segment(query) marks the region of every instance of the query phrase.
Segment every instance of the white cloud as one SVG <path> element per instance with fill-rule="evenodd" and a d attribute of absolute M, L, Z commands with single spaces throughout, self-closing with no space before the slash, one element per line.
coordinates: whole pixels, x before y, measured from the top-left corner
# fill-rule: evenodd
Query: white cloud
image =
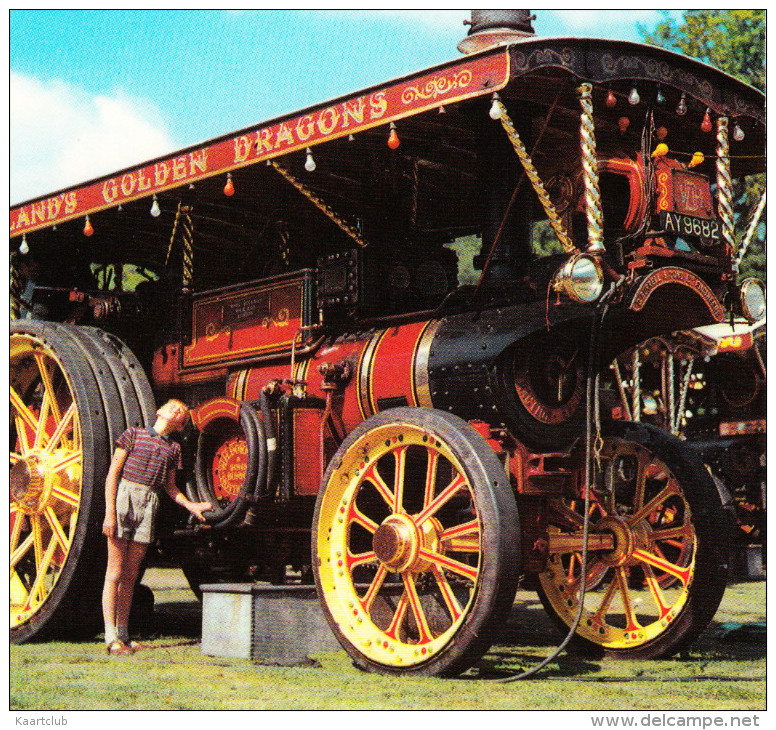
<path fill-rule="evenodd" d="M 12 72 L 10 76 L 10 197 L 12 202 L 20 202 L 118 170 L 173 151 L 176 147 L 158 109 L 147 101 L 133 98 L 119 91 L 110 96 L 93 94 L 59 80 L 43 81 L 34 77 Z"/>

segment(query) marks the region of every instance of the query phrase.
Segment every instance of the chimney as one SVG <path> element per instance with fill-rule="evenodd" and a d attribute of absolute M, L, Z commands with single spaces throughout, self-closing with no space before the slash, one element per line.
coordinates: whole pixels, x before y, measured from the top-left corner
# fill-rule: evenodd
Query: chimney
<path fill-rule="evenodd" d="M 464 54 L 476 53 L 490 48 L 509 44 L 534 35 L 534 30 L 530 22 L 537 16 L 531 14 L 531 10 L 471 10 L 471 21 L 463 21 L 470 26 L 467 37 L 461 40 L 457 47 Z"/>

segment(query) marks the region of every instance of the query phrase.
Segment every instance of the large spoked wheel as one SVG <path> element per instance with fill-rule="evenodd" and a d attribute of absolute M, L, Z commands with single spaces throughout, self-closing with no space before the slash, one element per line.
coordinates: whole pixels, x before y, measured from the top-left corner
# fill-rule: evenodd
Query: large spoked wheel
<path fill-rule="evenodd" d="M 514 598 L 519 569 L 519 529 L 516 505 L 503 466 L 482 437 L 468 424 L 457 417 L 432 409 L 399 408 L 376 414 L 356 428 L 343 443 L 325 473 L 316 506 L 313 536 L 313 562 L 318 593 L 333 631 L 359 668 L 384 673 L 453 674 L 464 670 L 489 649 L 495 630 L 504 624 Z"/>
<path fill-rule="evenodd" d="M 717 489 L 701 461 L 687 445 L 660 429 L 645 424 L 617 423 L 604 439 L 591 500 L 595 507 L 590 520 L 584 608 L 578 629 L 570 647 L 586 654 L 607 653 L 623 658 L 652 658 L 669 656 L 686 646 L 704 630 L 713 617 L 724 593 L 727 574 L 727 525 Z M 583 521 L 578 501 L 555 500 L 550 505 L 549 556 L 546 570 L 540 574 L 540 597 L 547 611 L 566 632 L 578 612 Z"/>
<path fill-rule="evenodd" d="M 112 368 L 122 362 L 122 346 L 102 341 L 102 334 L 90 328 L 25 320 L 10 323 L 10 636 L 14 643 L 41 637 L 87 634 L 99 624 L 99 597 L 105 566 L 105 552 L 100 528 L 104 514 L 104 482 L 110 459 L 112 442 L 125 427 L 142 421 L 142 404 L 148 408 L 146 393 L 117 382 Z"/>

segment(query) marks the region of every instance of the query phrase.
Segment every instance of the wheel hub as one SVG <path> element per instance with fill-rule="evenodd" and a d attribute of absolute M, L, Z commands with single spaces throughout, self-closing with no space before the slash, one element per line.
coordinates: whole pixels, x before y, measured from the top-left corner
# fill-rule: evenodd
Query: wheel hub
<path fill-rule="evenodd" d="M 394 572 L 406 572 L 419 573 L 430 569 L 431 563 L 420 555 L 419 551 L 422 549 L 443 554 L 444 551 L 439 541 L 439 534 L 443 528 L 435 517 L 424 520 L 419 526 L 411 516 L 404 514 L 392 514 L 376 530 L 373 537 L 373 549 L 377 557 L 385 567 Z"/>
<path fill-rule="evenodd" d="M 20 510 L 28 514 L 35 514 L 41 512 L 46 505 L 51 486 L 50 470 L 44 457 L 37 454 L 30 454 L 15 464 L 10 471 L 10 487 L 11 495 Z"/>
<path fill-rule="evenodd" d="M 417 555 L 420 540 L 416 526 L 409 516 L 401 514 L 395 514 L 388 517 L 375 531 L 373 538 L 373 548 L 377 557 L 389 570 L 401 572 L 407 569 L 414 561 Z"/>
<path fill-rule="evenodd" d="M 598 521 L 594 528 L 595 532 L 603 532 L 610 533 L 614 538 L 614 550 L 597 553 L 598 558 L 605 566 L 614 567 L 636 564 L 637 560 L 633 556 L 633 551 L 637 549 L 648 549 L 651 543 L 650 537 L 651 529 L 646 521 L 642 520 L 631 526 L 625 519 L 610 514 Z"/>

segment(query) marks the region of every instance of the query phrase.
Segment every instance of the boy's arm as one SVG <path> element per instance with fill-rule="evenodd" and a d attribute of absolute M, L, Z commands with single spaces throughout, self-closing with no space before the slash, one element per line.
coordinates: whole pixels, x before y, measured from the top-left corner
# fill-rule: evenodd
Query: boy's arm
<path fill-rule="evenodd" d="M 186 509 L 199 520 L 205 522 L 203 512 L 210 510 L 212 506 L 210 502 L 192 502 L 177 488 L 175 471 L 170 470 L 165 488 L 168 495 L 178 504 Z"/>
<path fill-rule="evenodd" d="M 102 533 L 109 537 L 114 537 L 116 530 L 116 497 L 119 479 L 127 457 L 128 453 L 124 448 L 117 447 L 114 453 L 105 482 L 105 516 Z"/>

